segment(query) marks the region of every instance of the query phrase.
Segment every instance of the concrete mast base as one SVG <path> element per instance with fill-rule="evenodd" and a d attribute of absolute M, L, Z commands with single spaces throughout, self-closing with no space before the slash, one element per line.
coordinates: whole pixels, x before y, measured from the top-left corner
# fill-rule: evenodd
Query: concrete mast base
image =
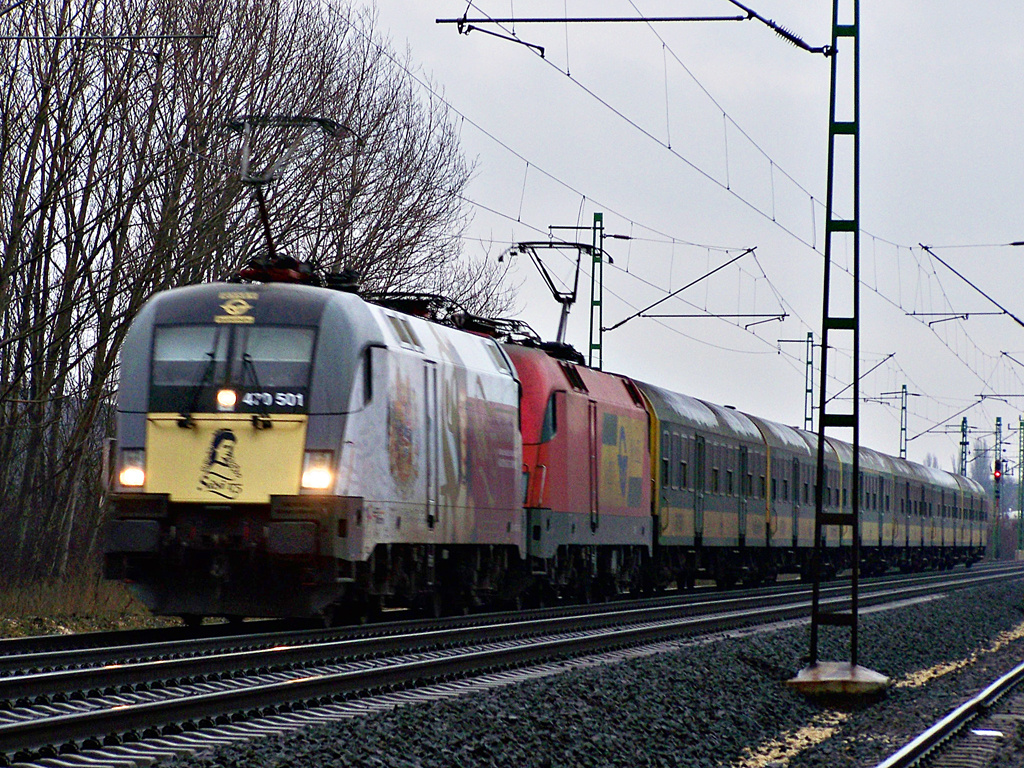
<path fill-rule="evenodd" d="M 855 697 L 878 695 L 886 690 L 890 681 L 887 677 L 871 670 L 848 662 L 823 662 L 819 661 L 803 669 L 794 677 L 786 681 L 786 685 L 810 697 L 826 696 Z"/>

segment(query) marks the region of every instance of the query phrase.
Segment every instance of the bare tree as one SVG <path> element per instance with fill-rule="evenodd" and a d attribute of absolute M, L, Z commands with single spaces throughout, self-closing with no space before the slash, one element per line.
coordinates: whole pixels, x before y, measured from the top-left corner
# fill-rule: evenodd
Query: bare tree
<path fill-rule="evenodd" d="M 444 104 L 419 98 L 407 75 L 408 57 L 398 58 L 373 34 L 374 14 L 339 11 L 313 0 L 119 0 L 98 5 L 81 0 L 30 0 L 0 16 L 0 300 L 0 545 L 7 554 L 0 566 L 0 582 L 62 575 L 93 551 L 101 506 L 100 443 L 109 431 L 119 349 L 131 317 L 154 291 L 226 275 L 265 248 L 250 192 L 239 179 L 240 141 L 225 125 L 241 115 L 298 114 L 326 117 L 351 127 L 350 139 L 313 142 L 268 193 L 275 238 L 295 257 L 311 258 L 325 268 L 355 268 L 374 290 L 442 287 L 471 296 L 477 308 L 508 301 L 498 286 L 498 271 L 460 265 L 460 238 L 468 219 L 461 194 L 470 175 Z M 284 130 L 257 136 L 256 156 L 274 160 L 295 137 Z"/>

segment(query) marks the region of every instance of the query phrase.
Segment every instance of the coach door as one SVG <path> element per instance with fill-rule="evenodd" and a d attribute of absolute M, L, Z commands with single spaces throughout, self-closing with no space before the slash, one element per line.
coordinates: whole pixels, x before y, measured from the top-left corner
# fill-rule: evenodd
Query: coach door
<path fill-rule="evenodd" d="M 792 516 L 792 545 L 794 548 L 798 545 L 800 505 L 801 472 L 799 460 L 794 458 L 792 462 L 791 481 L 790 487 Z"/>
<path fill-rule="evenodd" d="M 425 413 L 424 423 L 425 427 L 424 444 L 425 468 L 425 497 L 426 519 L 429 528 L 434 528 L 438 518 L 438 490 L 439 486 L 438 469 L 438 454 L 439 450 L 438 431 L 439 427 L 437 387 L 437 368 L 436 363 L 426 361 L 424 369 L 424 401 Z"/>
<path fill-rule="evenodd" d="M 744 544 L 747 530 L 747 509 L 748 497 L 742 493 L 739 495 L 738 508 L 738 525 L 737 534 L 740 547 Z M 749 457 L 748 448 L 742 445 L 739 450 L 739 472 L 740 478 L 745 478 L 748 473 Z"/>
<path fill-rule="evenodd" d="M 695 537 L 702 538 L 704 525 L 705 488 L 705 476 L 706 450 L 705 437 L 697 436 L 695 440 L 694 473 L 694 527 Z"/>
<path fill-rule="evenodd" d="M 601 445 L 601 435 L 598 429 L 598 416 L 597 403 L 589 400 L 589 467 L 590 491 L 589 495 L 590 501 L 590 527 L 592 532 L 597 531 L 599 524 L 599 464 Z"/>

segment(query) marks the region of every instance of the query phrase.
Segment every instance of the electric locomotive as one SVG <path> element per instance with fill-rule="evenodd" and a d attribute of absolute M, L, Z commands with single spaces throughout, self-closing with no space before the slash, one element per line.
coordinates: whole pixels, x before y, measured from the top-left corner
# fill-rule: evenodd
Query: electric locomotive
<path fill-rule="evenodd" d="M 361 610 L 386 598 L 410 605 L 442 595 L 495 593 L 512 562 L 523 560 L 518 377 L 503 348 L 490 337 L 464 332 L 366 302 L 353 293 L 305 285 L 220 283 L 175 289 L 153 296 L 135 319 L 122 351 L 111 509 L 106 532 L 105 574 L 130 581 L 149 609 L 194 621 L 204 616 L 321 616 L 343 605 Z"/>
<path fill-rule="evenodd" d="M 636 384 L 628 378 L 587 368 L 572 348 L 556 343 L 541 348 L 519 344 L 504 345 L 524 385 L 521 401 L 526 530 L 531 575 L 539 591 L 580 599 L 609 596 L 636 589 L 650 570 L 652 531 L 648 409 Z"/>

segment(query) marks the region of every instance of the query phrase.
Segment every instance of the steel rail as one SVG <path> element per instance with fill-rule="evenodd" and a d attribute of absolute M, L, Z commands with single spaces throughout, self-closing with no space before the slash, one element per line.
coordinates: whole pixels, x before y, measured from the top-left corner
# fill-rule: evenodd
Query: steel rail
<path fill-rule="evenodd" d="M 650 621 L 621 628 L 600 628 L 572 637 L 535 639 L 513 647 L 471 648 L 439 658 L 399 662 L 340 672 L 311 672 L 288 680 L 205 694 L 193 694 L 138 704 L 109 704 L 104 709 L 0 725 L 0 752 L 37 749 L 64 742 L 128 733 L 135 739 L 139 728 L 159 734 L 159 727 L 202 719 L 219 718 L 224 722 L 260 712 L 260 708 L 293 706 L 295 702 L 326 703 L 348 697 L 357 692 L 410 686 L 432 681 L 600 651 L 733 628 L 807 617 L 810 601 L 805 597 L 781 606 L 744 607 L 717 614 Z M 931 586 L 919 585 L 907 590 L 886 588 L 864 598 L 876 604 L 905 599 L 948 586 L 940 584 Z M 971 580 L 977 585 L 998 577 L 980 575 Z M 842 603 L 844 598 L 834 598 L 831 602 Z"/>
<path fill-rule="evenodd" d="M 907 768 L 914 765 L 960 731 L 973 720 L 987 713 L 999 699 L 1009 691 L 1024 681 L 1024 661 L 1012 670 L 998 679 L 973 698 L 953 710 L 902 748 L 882 762 L 877 764 L 875 768 Z"/>
<path fill-rule="evenodd" d="M 604 604 L 572 605 L 504 613 L 488 613 L 428 620 L 424 619 L 403 620 L 330 628 L 280 629 L 287 624 L 279 620 L 266 620 L 246 624 L 261 629 L 255 633 L 240 633 L 229 625 L 206 625 L 197 631 L 175 626 L 164 630 L 131 630 L 20 638 L 0 639 L 0 677 L 30 671 L 76 669 L 105 664 L 126 663 L 237 650 L 347 639 L 496 623 L 508 620 L 519 621 L 604 612 L 613 613 L 634 609 L 705 607 L 720 601 L 751 599 L 759 603 L 765 599 L 778 600 L 810 590 L 808 585 L 794 582 L 757 590 L 741 590 L 724 593 L 709 588 L 698 592 L 641 599 L 615 600 Z M 949 578 L 949 574 L 927 574 L 911 576 L 887 576 L 865 581 L 868 585 L 928 583 Z M 1004 573 L 1007 569 L 981 567 L 968 572 L 972 574 Z M 843 588 L 841 580 L 825 588 L 826 593 Z"/>
<path fill-rule="evenodd" d="M 131 686 L 176 678 L 220 674 L 248 667 L 284 668 L 341 661 L 367 656 L 496 641 L 563 632 L 589 630 L 632 622 L 646 622 L 704 614 L 712 616 L 808 598 L 809 588 L 794 593 L 720 598 L 677 604 L 639 607 L 526 620 L 483 623 L 449 628 L 405 631 L 400 634 L 365 634 L 333 640 L 312 641 L 308 637 L 298 645 L 279 642 L 256 648 L 211 649 L 184 657 L 153 658 L 161 648 L 140 647 L 132 650 L 132 661 L 108 661 L 101 666 L 15 674 L 0 678 L 0 702 L 22 701 L 66 692 Z M 933 591 L 936 587 L 947 588 L 973 586 L 1000 578 L 999 574 L 980 573 L 968 577 L 958 576 L 954 581 L 928 580 L 915 584 L 880 585 L 872 592 L 879 599 L 889 600 L 896 596 L 904 599 Z M 36 661 L 34 667 L 46 669 Z"/>

